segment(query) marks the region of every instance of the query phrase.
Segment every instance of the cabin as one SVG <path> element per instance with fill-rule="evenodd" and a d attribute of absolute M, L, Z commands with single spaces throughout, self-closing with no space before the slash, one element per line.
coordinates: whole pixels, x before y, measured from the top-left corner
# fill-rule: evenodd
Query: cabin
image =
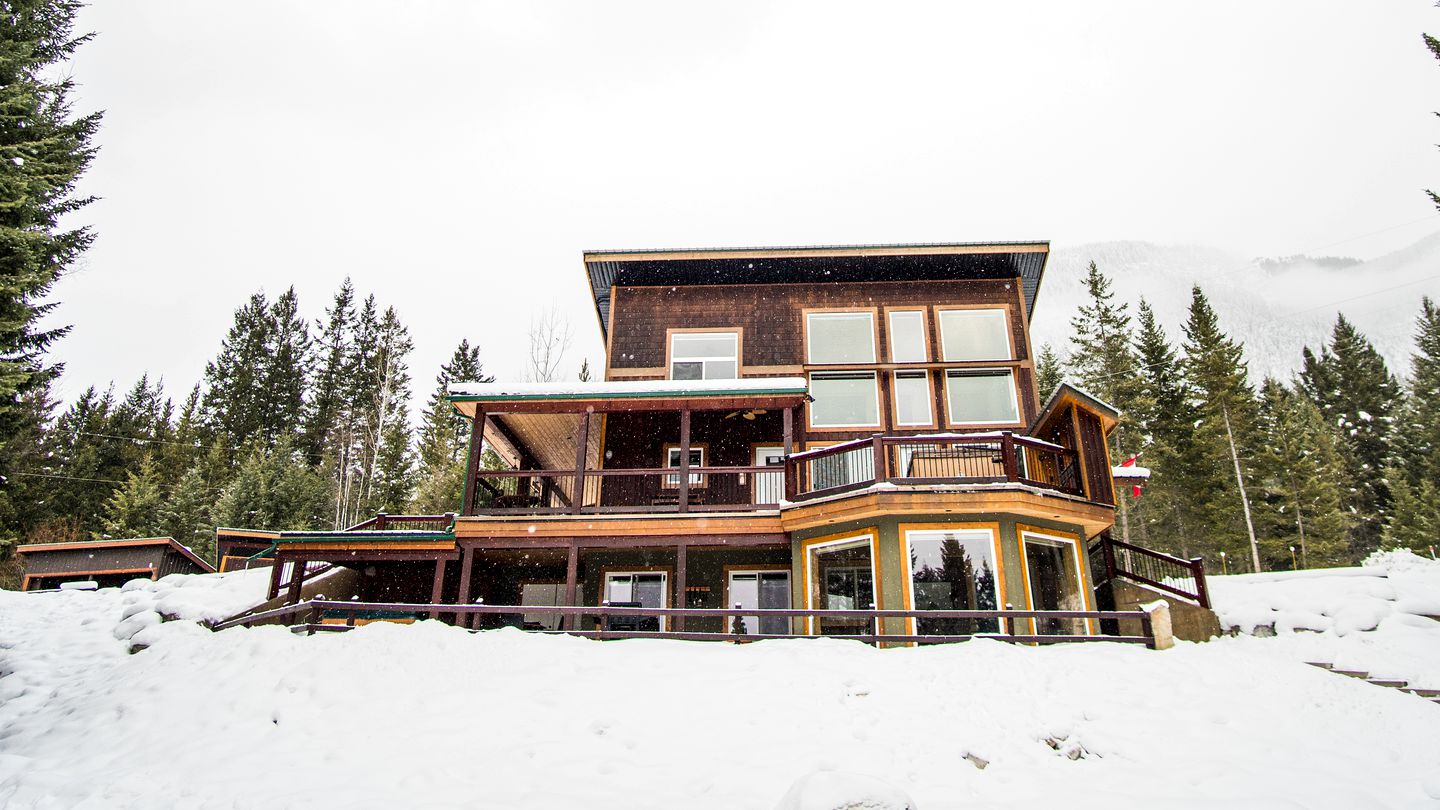
<path fill-rule="evenodd" d="M 172 538 L 158 537 L 86 542 L 34 544 L 18 546 L 15 551 L 24 559 L 25 569 L 21 587 L 23 591 L 54 589 L 65 583 L 93 581 L 100 587 L 117 587 L 135 578 L 157 579 L 170 574 L 194 574 L 213 573 L 216 569 Z"/>
<path fill-rule="evenodd" d="M 589 252 L 582 259 L 606 356 L 603 381 L 535 384 L 455 382 L 450 403 L 471 425 L 466 486 L 455 516 L 379 517 L 341 532 L 269 532 L 262 554 L 276 559 L 271 594 L 299 593 L 307 564 L 332 563 L 360 570 L 358 600 L 372 604 L 511 606 L 457 613 L 450 619 L 478 628 L 507 625 L 552 632 L 660 632 L 684 638 L 713 634 L 881 636 L 908 641 L 962 638 L 979 633 L 1085 638 L 1106 632 L 1099 618 L 1062 615 L 1098 610 L 1102 583 L 1127 575 L 1138 552 L 1105 547 L 1115 516 L 1115 491 L 1106 439 L 1120 416 L 1112 407 L 1067 384 L 1054 393 L 1038 391 L 1029 329 L 1049 250 L 1046 241 L 878 246 Z M 1146 578 L 1193 600 L 1199 562 L 1167 559 Z M 487 449 L 504 461 L 498 470 L 483 462 Z M 1014 618 L 1007 611 L 1061 614 Z"/>

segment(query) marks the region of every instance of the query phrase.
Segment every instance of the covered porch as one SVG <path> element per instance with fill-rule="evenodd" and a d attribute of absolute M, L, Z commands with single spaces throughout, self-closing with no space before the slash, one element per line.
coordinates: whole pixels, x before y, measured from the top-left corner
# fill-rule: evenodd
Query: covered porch
<path fill-rule="evenodd" d="M 709 381 L 633 381 L 574 384 L 464 384 L 451 386 L 452 405 L 473 422 L 462 515 L 647 513 L 774 510 L 784 497 L 783 460 L 793 451 L 796 411 L 807 399 L 803 378 L 753 378 Z M 491 448 L 504 464 L 500 470 L 485 466 L 483 449 Z"/>

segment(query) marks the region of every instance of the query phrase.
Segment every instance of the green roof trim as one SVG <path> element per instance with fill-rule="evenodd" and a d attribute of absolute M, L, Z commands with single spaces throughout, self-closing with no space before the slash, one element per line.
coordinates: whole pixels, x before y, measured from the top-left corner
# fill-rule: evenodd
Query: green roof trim
<path fill-rule="evenodd" d="M 790 395 L 806 395 L 809 391 L 804 387 L 770 389 L 745 389 L 690 391 L 654 391 L 619 393 L 516 394 L 478 395 L 449 395 L 448 399 L 452 402 L 544 400 L 542 401 L 575 400 L 623 399 L 652 399 L 741 396 Z"/>

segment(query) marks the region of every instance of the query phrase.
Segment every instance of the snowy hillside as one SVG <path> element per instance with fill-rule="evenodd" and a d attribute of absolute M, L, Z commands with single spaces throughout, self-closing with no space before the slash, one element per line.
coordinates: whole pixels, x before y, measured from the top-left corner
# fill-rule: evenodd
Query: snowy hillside
<path fill-rule="evenodd" d="M 370 625 L 347 634 L 298 637 L 279 626 L 211 632 L 189 621 L 130 621 L 161 605 L 198 618 L 238 601 L 250 583 L 206 584 L 210 576 L 94 592 L 0 593 L 0 801 L 4 808 L 614 808 L 832 808 L 835 796 L 903 797 L 924 810 L 995 807 L 1076 808 L 1173 807 L 1440 808 L 1440 705 L 1305 665 L 1276 638 L 1230 638 L 1158 652 L 1110 643 L 1033 649 L 983 641 L 921 649 L 876 650 L 853 642 L 763 642 L 741 646 L 663 641 L 602 642 L 497 631 L 473 635 L 442 624 Z M 1276 592 L 1261 582 L 1220 583 L 1222 594 Z M 138 629 L 152 646 L 132 656 L 124 639 Z M 1440 649 L 1440 622 L 1411 641 Z M 1336 637 L 1354 644 L 1363 632 Z"/>
<path fill-rule="evenodd" d="M 1261 264 L 1246 257 L 1204 247 L 1155 245 L 1143 242 L 1112 242 L 1057 248 L 1050 259 L 1031 328 L 1037 346 L 1046 342 L 1066 350 L 1070 320 L 1083 298 L 1082 278 L 1091 259 L 1113 280 L 1117 297 L 1135 304 L 1142 295 L 1148 299 L 1173 340 L 1179 340 L 1193 283 L 1200 283 L 1221 316 L 1223 326 L 1245 344 L 1254 377 L 1270 372 L 1286 380 L 1299 367 L 1302 346 L 1318 347 L 1328 335 L 1338 310 L 1344 312 L 1377 346 L 1396 370 L 1408 369 L 1414 321 L 1423 294 L 1440 299 L 1440 232 L 1397 252 L 1368 261 L 1351 264 L 1299 260 Z"/>

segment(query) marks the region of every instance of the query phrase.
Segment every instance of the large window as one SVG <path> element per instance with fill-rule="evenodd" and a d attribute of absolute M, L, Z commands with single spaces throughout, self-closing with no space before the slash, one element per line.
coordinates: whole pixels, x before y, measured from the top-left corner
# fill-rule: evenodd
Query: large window
<path fill-rule="evenodd" d="M 667 574 L 663 572 L 612 572 L 605 575 L 605 600 L 610 606 L 625 607 L 666 608 L 667 604 Z M 665 623 L 662 617 L 654 616 L 627 617 L 610 617 L 606 622 L 612 629 L 630 629 L 646 631 L 663 630 Z"/>
<path fill-rule="evenodd" d="M 889 312 L 889 342 L 891 361 L 897 363 L 924 362 L 928 360 L 926 333 L 926 318 L 924 310 L 902 310 Z"/>
<path fill-rule="evenodd" d="M 998 610 L 1000 604 L 994 546 L 994 531 L 986 529 L 964 529 L 951 531 L 906 531 L 908 564 L 913 610 Z M 999 632 L 998 619 L 916 618 L 915 623 L 916 635 L 962 635 Z"/>
<path fill-rule="evenodd" d="M 744 609 L 787 609 L 790 605 L 790 583 L 788 571 L 763 570 L 759 571 L 732 571 L 728 575 L 728 604 Z M 726 632 L 746 634 L 782 635 L 789 633 L 790 621 L 787 617 L 744 615 L 728 617 Z"/>
<path fill-rule="evenodd" d="M 874 321 L 872 312 L 813 312 L 807 314 L 807 355 L 809 364 L 821 364 L 876 363 Z"/>
<path fill-rule="evenodd" d="M 738 334 L 733 332 L 695 333 L 684 332 L 671 334 L 671 349 L 670 378 L 676 380 L 733 379 L 738 377 Z"/>
<path fill-rule="evenodd" d="M 954 369 L 946 371 L 946 391 L 949 420 L 952 425 L 983 424 L 1014 424 L 1020 421 L 1017 397 L 1012 371 L 1008 369 Z"/>
<path fill-rule="evenodd" d="M 941 310 L 939 314 L 943 359 L 948 362 L 963 361 L 1012 360 L 1011 347 L 1005 310 L 999 309 L 962 309 L 958 310 Z"/>
<path fill-rule="evenodd" d="M 1086 609 L 1081 585 L 1082 581 L 1076 541 L 1070 538 L 1021 532 L 1031 609 L 1045 611 L 1080 611 Z M 1035 628 L 1038 635 L 1081 635 L 1087 633 L 1087 622 L 1082 619 L 1045 618 L 1036 621 Z"/>
<path fill-rule="evenodd" d="M 867 534 L 852 538 L 811 545 L 807 551 L 807 575 L 810 586 L 807 598 L 810 609 L 843 610 L 874 610 L 876 598 L 871 536 Z M 822 617 L 816 620 L 814 629 L 817 633 L 827 635 L 846 635 L 870 632 L 871 623 L 865 619 L 839 619 Z"/>
<path fill-rule="evenodd" d="M 810 374 L 809 390 L 814 401 L 809 405 L 811 427 L 876 427 L 880 426 L 877 378 L 875 372 L 830 372 Z"/>
<path fill-rule="evenodd" d="M 927 371 L 901 371 L 894 374 L 894 387 L 896 410 L 895 418 L 897 426 L 927 426 L 933 424 L 932 411 L 932 394 Z"/>

